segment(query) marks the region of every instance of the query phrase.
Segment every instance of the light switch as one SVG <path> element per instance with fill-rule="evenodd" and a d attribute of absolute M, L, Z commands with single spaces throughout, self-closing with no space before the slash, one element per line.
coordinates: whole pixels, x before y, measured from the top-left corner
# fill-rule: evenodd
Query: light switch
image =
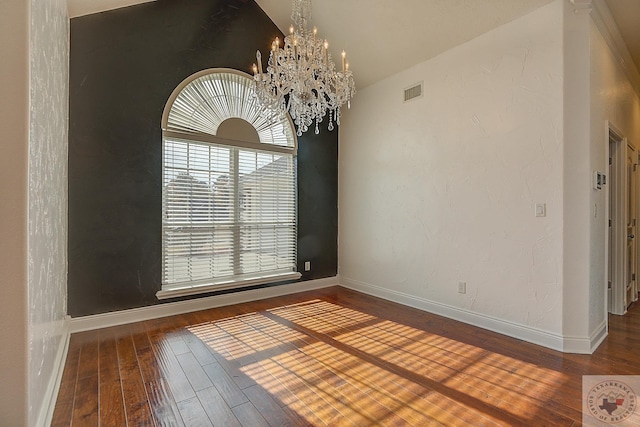
<path fill-rule="evenodd" d="M 546 217 L 546 204 L 544 203 L 537 203 L 535 206 L 535 216 L 538 217 Z"/>

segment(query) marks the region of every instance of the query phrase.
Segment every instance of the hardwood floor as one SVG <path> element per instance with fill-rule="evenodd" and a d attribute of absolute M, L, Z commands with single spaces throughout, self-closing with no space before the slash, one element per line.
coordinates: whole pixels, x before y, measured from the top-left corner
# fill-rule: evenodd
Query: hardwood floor
<path fill-rule="evenodd" d="M 627 375 L 640 373 L 640 307 L 632 307 L 628 315 L 610 317 L 609 336 L 594 355 L 568 355 L 338 287 L 72 335 L 52 426 L 263 426 L 474 425 L 580 426 L 582 375 Z"/>

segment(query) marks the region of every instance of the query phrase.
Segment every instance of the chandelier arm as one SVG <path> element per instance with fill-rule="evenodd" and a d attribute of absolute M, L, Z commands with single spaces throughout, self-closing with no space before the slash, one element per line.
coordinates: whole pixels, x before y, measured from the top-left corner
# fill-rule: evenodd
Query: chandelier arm
<path fill-rule="evenodd" d="M 346 61 L 346 53 L 342 52 L 341 71 L 337 71 L 328 49 L 328 42 L 317 37 L 317 28 L 307 29 L 311 19 L 311 0 L 293 0 L 292 11 L 292 20 L 297 27 L 291 26 L 289 33 L 284 39 L 281 48 L 279 38 L 274 39 L 265 71 L 262 67 L 262 54 L 258 51 L 256 55 L 258 66 L 254 65 L 254 96 L 263 108 L 264 114 L 280 118 L 288 112 L 296 125 L 299 137 L 315 123 L 315 134 L 319 133 L 319 125 L 328 114 L 328 128 L 331 132 L 335 124 L 340 125 L 341 108 L 346 102 L 350 108 L 350 100 L 355 94 L 355 81 Z"/>

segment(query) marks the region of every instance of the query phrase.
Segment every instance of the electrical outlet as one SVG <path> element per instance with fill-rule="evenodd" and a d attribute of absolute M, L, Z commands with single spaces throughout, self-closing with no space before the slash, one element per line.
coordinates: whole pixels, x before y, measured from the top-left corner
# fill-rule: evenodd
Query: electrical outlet
<path fill-rule="evenodd" d="M 305 272 L 306 271 L 310 271 L 311 269 L 311 265 L 310 261 L 306 261 L 304 265 Z"/>
<path fill-rule="evenodd" d="M 458 293 L 462 294 L 466 294 L 466 282 L 459 282 L 458 285 Z"/>

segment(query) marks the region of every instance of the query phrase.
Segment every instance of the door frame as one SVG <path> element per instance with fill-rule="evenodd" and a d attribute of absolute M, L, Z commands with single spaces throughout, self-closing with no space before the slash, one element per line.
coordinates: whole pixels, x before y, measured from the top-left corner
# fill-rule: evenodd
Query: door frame
<path fill-rule="evenodd" d="M 607 274 L 607 290 L 609 279 L 612 286 L 606 296 L 608 311 L 613 314 L 622 315 L 626 313 L 625 297 L 627 280 L 625 264 L 627 237 L 628 188 L 627 179 L 627 138 L 608 120 L 606 124 L 607 134 L 607 157 L 610 162 L 609 183 L 606 187 L 608 213 L 607 217 L 611 222 L 611 226 L 607 227 L 606 239 L 607 257 L 606 267 L 611 269 Z"/>
<path fill-rule="evenodd" d="M 627 163 L 628 177 L 627 175 L 628 189 L 628 211 L 631 218 L 627 218 L 627 256 L 629 256 L 629 252 L 628 248 L 631 247 L 631 259 L 627 261 L 628 266 L 627 271 L 631 271 L 631 277 L 626 277 L 625 297 L 624 301 L 625 307 L 629 307 L 631 303 L 637 300 L 638 246 L 636 237 L 637 233 L 638 195 L 638 189 L 636 173 L 640 160 L 638 156 L 638 151 L 627 139 L 627 160 L 630 161 L 630 167 Z"/>

